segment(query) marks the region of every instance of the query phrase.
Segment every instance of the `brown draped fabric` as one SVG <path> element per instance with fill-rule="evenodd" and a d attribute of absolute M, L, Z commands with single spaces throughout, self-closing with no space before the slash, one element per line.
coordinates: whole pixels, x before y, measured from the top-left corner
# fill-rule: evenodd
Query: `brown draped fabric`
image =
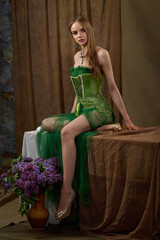
<path fill-rule="evenodd" d="M 86 234 L 108 240 L 160 240 L 160 125 L 159 127 L 143 128 L 136 131 L 106 132 L 98 134 L 92 138 L 88 161 L 88 165 L 91 189 L 91 205 L 88 206 L 80 205 L 80 230 Z"/>
<path fill-rule="evenodd" d="M 14 70 L 15 98 L 16 142 L 17 140 L 17 152 L 21 154 L 22 141 L 23 135 L 25 131 L 32 130 L 39 126 L 42 120 L 48 116 L 58 113 L 70 112 L 71 110 L 74 98 L 74 92 L 69 77 L 69 69 L 73 64 L 73 57 L 75 52 L 74 43 L 68 29 L 69 22 L 76 16 L 81 14 L 86 16 L 91 22 L 94 27 L 97 45 L 108 49 L 111 57 L 116 83 L 121 91 L 120 56 L 120 47 L 121 43 L 120 26 L 120 0 L 30 0 L 12 0 L 13 24 L 13 48 Z M 110 103 L 112 104 L 105 84 L 103 88 L 104 95 L 108 98 Z M 113 108 L 118 120 L 120 120 L 120 116 L 114 106 Z"/>

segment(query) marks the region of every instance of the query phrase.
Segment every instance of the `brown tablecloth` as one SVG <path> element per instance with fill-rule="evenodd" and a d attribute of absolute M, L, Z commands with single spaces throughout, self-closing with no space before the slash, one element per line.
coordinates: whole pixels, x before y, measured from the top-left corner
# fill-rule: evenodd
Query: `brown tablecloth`
<path fill-rule="evenodd" d="M 100 237 L 104 239 L 143 239 L 147 240 L 156 239 L 160 239 L 160 127 L 152 127 L 150 128 L 143 128 L 137 131 L 128 131 L 124 130 L 120 132 L 104 132 L 97 135 L 92 138 L 88 162 L 89 173 L 91 189 L 91 205 L 87 207 L 80 205 L 80 228 L 83 233 L 90 235 Z"/>

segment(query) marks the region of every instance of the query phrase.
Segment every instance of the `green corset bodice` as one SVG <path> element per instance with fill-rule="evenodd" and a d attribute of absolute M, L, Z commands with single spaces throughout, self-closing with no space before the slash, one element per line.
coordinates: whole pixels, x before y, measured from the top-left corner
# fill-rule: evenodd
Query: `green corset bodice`
<path fill-rule="evenodd" d="M 101 94 L 101 85 L 102 81 L 101 79 L 97 80 L 93 77 L 91 69 L 86 67 L 79 66 L 76 68 L 71 68 L 71 78 L 75 91 L 77 95 L 77 99 L 81 99 L 81 100 L 88 97 L 97 97 L 97 94 Z"/>
<path fill-rule="evenodd" d="M 107 123 L 113 122 L 112 121 L 113 113 L 111 107 L 107 101 L 102 94 L 101 90 L 102 80 L 102 79 L 95 79 L 92 73 L 92 69 L 91 69 L 87 67 L 79 66 L 77 67 L 71 67 L 70 70 L 70 76 L 77 98 L 77 107 L 76 114 L 79 115 L 79 112 L 83 111 L 86 108 L 96 108 L 96 110 L 104 115 Z"/>

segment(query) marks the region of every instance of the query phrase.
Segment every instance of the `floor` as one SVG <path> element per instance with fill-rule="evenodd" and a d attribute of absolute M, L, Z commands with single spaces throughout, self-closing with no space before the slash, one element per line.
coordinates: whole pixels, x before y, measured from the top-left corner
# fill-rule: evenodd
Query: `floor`
<path fill-rule="evenodd" d="M 5 227 L 1 228 L 0 229 L 0 240 L 38 240 L 42 239 L 47 240 L 56 240 L 54 239 L 63 240 L 82 240 L 80 239 L 87 240 L 100 240 L 100 238 L 86 236 L 83 234 L 70 223 L 63 222 L 57 225 L 48 225 L 48 227 L 46 227 L 44 231 L 38 231 L 32 230 L 31 226 L 29 225 L 28 221 L 23 221 L 23 222 L 16 224 L 11 224 Z M 1 213 L 0 215 L 0 219 L 2 217 Z M 0 170 L 0 176 L 2 172 Z"/>
<path fill-rule="evenodd" d="M 37 240 L 41 239 L 48 240 L 54 239 L 63 240 L 82 240 L 80 239 L 87 240 L 100 240 L 99 238 L 84 236 L 79 230 L 75 229 L 70 225 L 68 224 L 50 225 L 47 227 L 42 231 L 38 231 L 32 230 L 28 222 L 27 221 L 16 224 L 12 224 L 9 226 L 0 229 L 0 240 L 28 240 L 26 239 L 33 240 Z"/>

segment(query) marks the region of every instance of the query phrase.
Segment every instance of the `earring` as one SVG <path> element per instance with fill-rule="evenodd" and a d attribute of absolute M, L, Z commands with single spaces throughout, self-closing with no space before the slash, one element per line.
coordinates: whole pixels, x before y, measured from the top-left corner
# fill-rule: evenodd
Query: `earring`
<path fill-rule="evenodd" d="M 74 46 L 75 50 L 77 48 L 77 44 L 75 42 Z"/>

